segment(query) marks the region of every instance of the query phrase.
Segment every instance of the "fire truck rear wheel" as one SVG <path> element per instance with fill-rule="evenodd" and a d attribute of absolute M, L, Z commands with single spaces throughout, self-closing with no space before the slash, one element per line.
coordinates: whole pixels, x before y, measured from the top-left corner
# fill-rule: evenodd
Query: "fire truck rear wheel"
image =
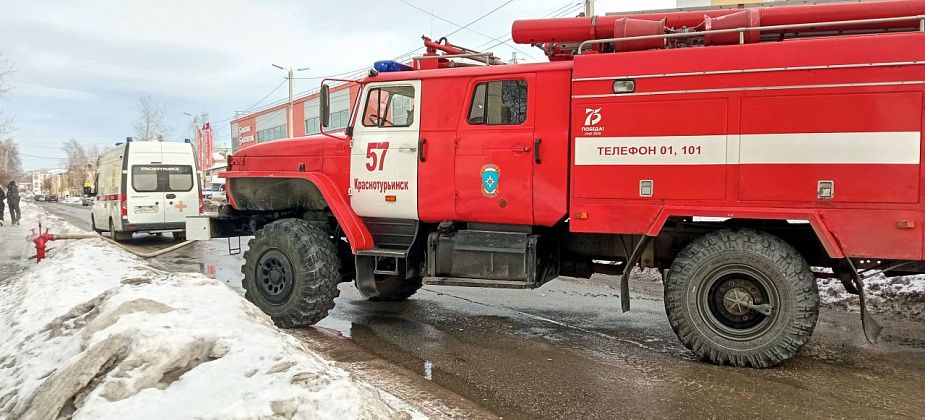
<path fill-rule="evenodd" d="M 384 302 L 396 302 L 405 301 L 417 292 L 423 285 L 421 277 L 416 277 L 409 279 L 404 279 L 398 276 L 383 276 L 380 279 L 377 275 L 376 285 L 379 292 L 378 296 L 370 298 L 371 301 Z"/>
<path fill-rule="evenodd" d="M 245 297 L 270 316 L 279 327 L 287 328 L 311 325 L 323 319 L 334 306 L 334 300 L 340 294 L 337 286 L 340 281 L 340 261 L 337 256 L 335 246 L 325 231 L 319 227 L 301 219 L 284 219 L 272 223 L 257 231 L 255 237 L 249 241 L 249 249 L 244 254 L 245 262 L 243 266 Z"/>
<path fill-rule="evenodd" d="M 791 245 L 771 234 L 748 229 L 716 231 L 698 238 L 682 250 L 671 266 L 665 285 L 665 305 L 670 324 L 683 344 L 699 356 L 714 363 L 763 368 L 773 366 L 793 357 L 809 339 L 818 318 L 819 295 L 815 278 L 805 260 Z"/>

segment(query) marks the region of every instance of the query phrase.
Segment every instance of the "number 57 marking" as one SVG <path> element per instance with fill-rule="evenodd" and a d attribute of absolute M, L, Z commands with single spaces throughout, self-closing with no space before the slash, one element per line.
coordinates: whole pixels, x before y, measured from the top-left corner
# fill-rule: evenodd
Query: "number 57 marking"
<path fill-rule="evenodd" d="M 384 163 L 389 146 L 389 142 L 372 142 L 368 143 L 367 152 L 367 160 L 366 167 L 368 171 L 373 171 L 377 170 L 377 165 L 379 171 L 383 171 Z M 377 155 L 376 150 L 382 151 Z"/>

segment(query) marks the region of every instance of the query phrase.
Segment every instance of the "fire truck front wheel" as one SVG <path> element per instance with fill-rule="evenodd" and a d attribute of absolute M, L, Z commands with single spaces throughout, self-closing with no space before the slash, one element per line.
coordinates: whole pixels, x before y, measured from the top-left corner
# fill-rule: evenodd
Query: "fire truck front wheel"
<path fill-rule="evenodd" d="M 245 262 L 243 266 L 245 297 L 270 316 L 279 327 L 287 328 L 311 325 L 323 319 L 334 306 L 334 299 L 340 294 L 337 286 L 341 279 L 339 272 L 340 264 L 334 244 L 322 228 L 300 219 L 284 219 L 272 223 L 259 230 L 249 244 L 249 249 L 244 254 Z"/>
<path fill-rule="evenodd" d="M 815 278 L 805 260 L 791 245 L 771 234 L 748 229 L 716 231 L 698 238 L 682 250 L 671 266 L 665 284 L 665 304 L 670 325 L 684 345 L 699 356 L 714 363 L 763 368 L 773 366 L 793 357 L 809 339 L 817 321 L 819 300 Z"/>

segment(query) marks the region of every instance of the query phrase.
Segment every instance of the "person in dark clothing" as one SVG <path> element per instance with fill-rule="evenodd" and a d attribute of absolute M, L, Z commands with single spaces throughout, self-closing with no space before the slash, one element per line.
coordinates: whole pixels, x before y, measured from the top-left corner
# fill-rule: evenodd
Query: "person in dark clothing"
<path fill-rule="evenodd" d="M 4 192 L 2 187 L 0 187 L 0 226 L 4 225 L 3 224 L 5 205 L 6 195 Z"/>
<path fill-rule="evenodd" d="M 18 225 L 21 217 L 21 213 L 19 207 L 20 197 L 17 185 L 16 185 L 15 181 L 10 181 L 7 187 L 7 203 L 9 207 L 10 217 L 11 215 L 12 224 Z"/>

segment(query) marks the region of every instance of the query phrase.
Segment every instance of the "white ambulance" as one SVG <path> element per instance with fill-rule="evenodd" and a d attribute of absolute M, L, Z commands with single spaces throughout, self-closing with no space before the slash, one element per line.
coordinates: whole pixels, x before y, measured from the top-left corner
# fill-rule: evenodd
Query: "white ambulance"
<path fill-rule="evenodd" d="M 147 232 L 151 233 L 172 232 L 177 239 L 185 235 L 185 217 L 202 213 L 201 191 L 194 151 L 191 144 L 170 142 L 133 142 L 129 141 L 105 152 L 100 158 L 96 193 L 97 197 L 91 211 L 91 223 L 94 231 L 107 233 L 114 240 L 131 240 L 133 232 Z"/>

